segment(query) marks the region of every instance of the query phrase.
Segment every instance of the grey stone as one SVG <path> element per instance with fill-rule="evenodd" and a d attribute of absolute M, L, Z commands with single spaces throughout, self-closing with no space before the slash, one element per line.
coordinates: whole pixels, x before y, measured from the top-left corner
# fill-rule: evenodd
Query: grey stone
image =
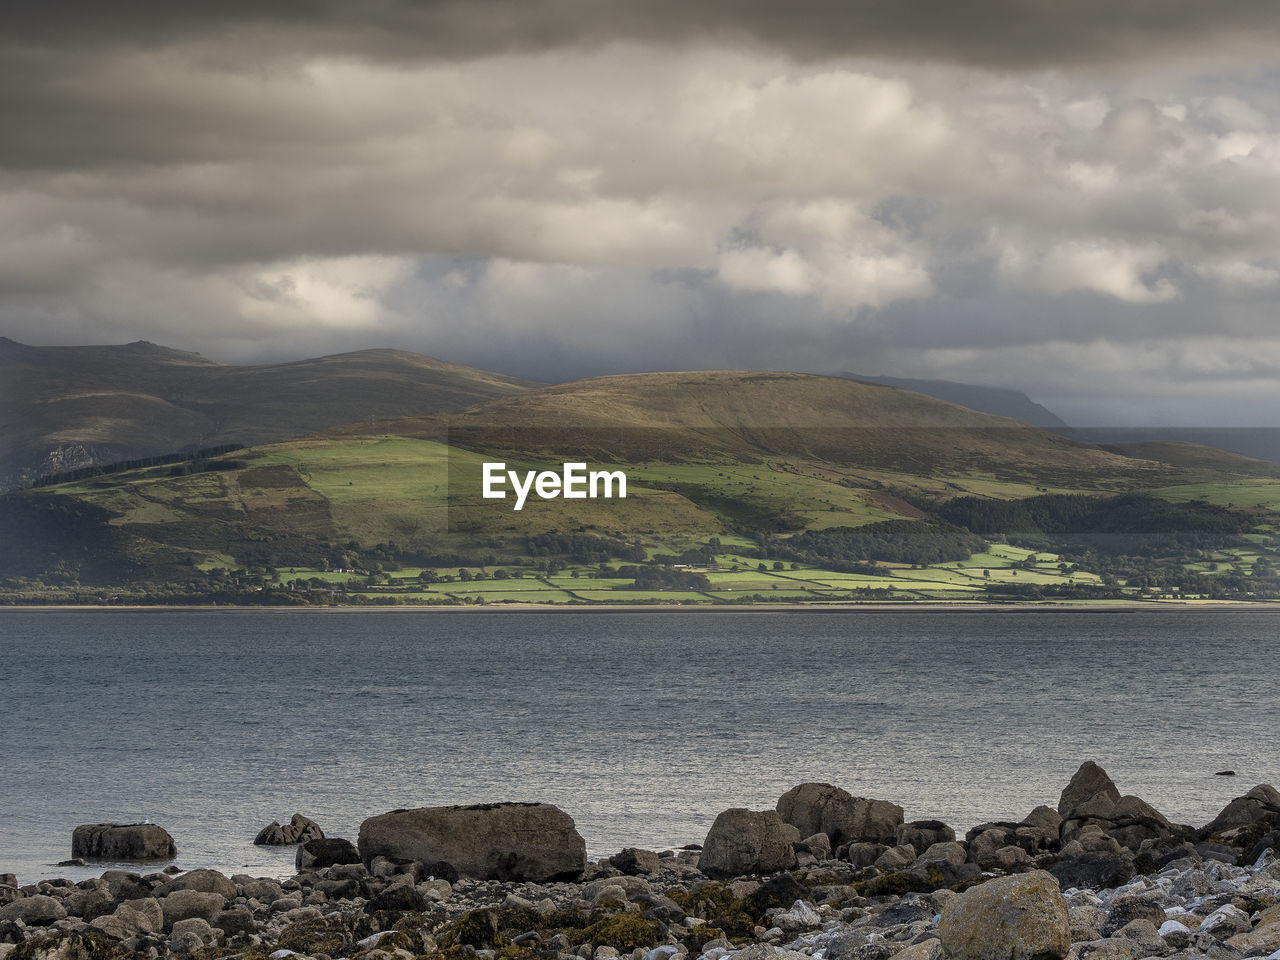
<path fill-rule="evenodd" d="M 59 900 L 50 896 L 38 894 L 17 899 L 0 908 L 0 921 L 20 921 L 29 926 L 46 926 L 67 917 L 67 911 Z"/>
<path fill-rule="evenodd" d="M 177 854 L 173 839 L 167 831 L 155 824 L 120 824 L 107 823 L 81 825 L 74 829 L 72 837 L 72 856 L 112 860 L 152 860 L 171 859 Z"/>
<path fill-rule="evenodd" d="M 544 882 L 579 878 L 586 867 L 586 845 L 569 814 L 550 804 L 504 803 L 426 808 L 395 811 L 365 820 L 359 832 L 359 852 L 366 865 L 379 855 L 417 860 L 431 864 L 442 862 L 450 865 L 461 874 L 483 879 Z"/>
<path fill-rule="evenodd" d="M 904 821 L 902 807 L 888 801 L 854 797 L 843 789 L 827 783 L 804 783 L 793 788 L 779 798 L 775 809 L 783 820 L 796 827 L 802 837 L 825 832 L 833 847 L 852 842 L 894 843 L 896 827 Z"/>
<path fill-rule="evenodd" d="M 707 876 L 724 878 L 754 874 L 767 874 L 789 869 L 795 865 L 796 857 L 793 845 L 799 838 L 799 831 L 792 825 L 785 823 L 775 810 L 751 811 L 744 808 L 731 808 L 718 815 L 704 841 L 698 868 Z"/>
<path fill-rule="evenodd" d="M 343 838 L 322 838 L 308 841 L 300 845 L 295 856 L 295 865 L 297 870 L 318 869 L 340 865 L 360 863 L 362 859 L 359 851 L 350 841 Z M 366 858 L 366 865 L 370 862 L 372 858 Z"/>
<path fill-rule="evenodd" d="M 317 823 L 299 813 L 294 813 L 288 825 L 281 825 L 278 821 L 274 821 L 260 831 L 253 841 L 254 845 L 293 845 L 315 839 L 323 839 L 326 835 Z"/>
<path fill-rule="evenodd" d="M 1056 881 L 1044 871 L 1033 871 L 1025 874 L 994 879 L 969 889 L 948 904 L 943 912 L 938 931 L 943 946 L 951 960 L 1062 960 L 1071 946 L 1067 906 Z"/>
<path fill-rule="evenodd" d="M 1099 796 L 1110 799 L 1112 803 L 1118 802 L 1121 795 L 1113 782 L 1099 765 L 1090 760 L 1083 763 L 1078 769 L 1060 796 L 1057 811 L 1064 819 L 1074 815 L 1074 811 L 1083 804 Z"/>
<path fill-rule="evenodd" d="M 209 920 L 224 909 L 226 902 L 225 898 L 218 894 L 184 889 L 174 891 L 160 901 L 166 928 L 171 928 L 173 924 L 181 920 L 197 917 L 202 919 Z"/>

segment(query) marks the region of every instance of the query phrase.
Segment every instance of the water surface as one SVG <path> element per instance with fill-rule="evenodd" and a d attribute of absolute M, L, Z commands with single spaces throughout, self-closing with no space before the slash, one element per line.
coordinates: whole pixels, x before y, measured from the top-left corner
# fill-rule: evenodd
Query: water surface
<path fill-rule="evenodd" d="M 80 822 L 153 820 L 175 835 L 180 865 L 265 874 L 290 872 L 293 853 L 250 845 L 260 826 L 301 810 L 330 833 L 354 839 L 361 819 L 396 807 L 502 800 L 541 800 L 572 813 L 594 857 L 634 844 L 660 849 L 701 840 L 717 812 L 729 806 L 769 807 L 796 782 L 823 780 L 904 805 L 907 818 L 938 817 L 962 830 L 987 819 L 1020 818 L 1041 802 L 1052 804 L 1077 765 L 1086 757 L 1100 761 L 1125 793 L 1137 793 L 1175 820 L 1202 825 L 1233 797 L 1259 782 L 1280 783 L 1274 731 L 1280 686 L 1280 615 L 1264 611 L 1173 609 L 1129 612 L 946 611 L 731 613 L 256 611 L 0 611 L 0 693 L 4 722 L 0 809 L 0 868 L 23 878 L 97 873 L 53 866 L 70 855 L 70 832 Z"/>

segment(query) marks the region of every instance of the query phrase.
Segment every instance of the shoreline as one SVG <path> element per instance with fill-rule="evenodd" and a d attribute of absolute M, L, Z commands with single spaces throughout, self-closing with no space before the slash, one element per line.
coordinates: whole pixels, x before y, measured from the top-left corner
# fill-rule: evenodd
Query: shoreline
<path fill-rule="evenodd" d="M 564 613 L 642 614 L 727 613 L 747 614 L 774 613 L 915 613 L 919 612 L 1082 613 L 1207 610 L 1280 611 L 1280 601 L 1193 600 L 1091 602 L 1087 601 L 1038 602 L 922 601 L 850 603 L 732 604 L 525 604 L 507 603 L 451 605 L 427 604 L 308 606 L 184 604 L 0 604 L 0 612 L 60 612 L 83 611 L 106 612 L 193 612 L 350 613 L 448 613 L 471 614 L 515 613 L 557 614 Z"/>
<path fill-rule="evenodd" d="M 261 960 L 292 957 L 463 960 L 959 960 L 1031 955 L 1045 960 L 1276 957 L 1280 942 L 1280 792 L 1262 783 L 1229 802 L 1213 820 L 1199 827 L 1174 823 L 1137 796 L 1124 796 L 1098 764 L 1086 760 L 1063 790 L 1055 808 L 1042 803 L 1020 820 L 986 822 L 961 833 L 940 820 L 904 820 L 903 808 L 890 801 L 855 797 L 831 784 L 811 781 L 796 785 L 765 810 L 730 807 L 719 814 L 702 842 L 660 851 L 629 847 L 592 860 L 571 816 L 554 804 L 506 802 L 393 810 L 364 819 L 356 842 L 323 834 L 318 824 L 297 813 L 289 825 L 308 828 L 310 840 L 275 844 L 294 851 L 294 874 L 276 877 L 176 867 L 173 837 L 156 824 L 91 824 L 75 828 L 72 851 L 109 867 L 100 876 L 76 883 L 58 878 L 21 885 L 13 874 L 0 874 L 0 960 L 197 956 L 210 960 Z M 135 860 L 122 863 L 109 854 L 126 851 Z"/>

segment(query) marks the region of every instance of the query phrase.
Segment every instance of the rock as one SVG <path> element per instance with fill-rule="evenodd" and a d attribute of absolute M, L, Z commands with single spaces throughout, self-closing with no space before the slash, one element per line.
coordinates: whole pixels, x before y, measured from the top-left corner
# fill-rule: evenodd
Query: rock
<path fill-rule="evenodd" d="M 1247 866 L 1251 866 L 1257 863 L 1264 853 L 1269 850 L 1273 850 L 1280 846 L 1280 830 L 1273 830 L 1260 838 L 1241 858 L 1240 863 Z"/>
<path fill-rule="evenodd" d="M 1229 847 L 1221 844 L 1203 840 L 1194 847 L 1197 854 L 1203 859 L 1210 859 L 1233 865 L 1237 864 L 1240 858 L 1239 848 Z"/>
<path fill-rule="evenodd" d="M 1162 923 L 1157 932 L 1160 937 L 1170 946 L 1178 949 L 1190 946 L 1194 938 L 1192 932 L 1187 926 L 1175 919 L 1168 919 Z"/>
<path fill-rule="evenodd" d="M 806 895 L 805 889 L 788 873 L 779 873 L 760 885 L 747 896 L 755 912 L 762 913 L 771 908 L 791 905 Z"/>
<path fill-rule="evenodd" d="M 1059 834 L 1062 821 L 1062 817 L 1060 813 L 1052 808 L 1044 805 L 1039 805 L 1028 816 L 1021 821 L 1020 826 L 1026 827 L 1042 831 L 1046 835 L 1056 838 Z"/>
<path fill-rule="evenodd" d="M 843 859 L 845 859 L 856 867 L 862 868 L 873 865 L 880 856 L 889 848 L 883 844 L 858 842 L 849 844 L 843 848 Z"/>
<path fill-rule="evenodd" d="M 152 896 L 152 882 L 136 873 L 120 870 L 108 870 L 102 874 L 101 879 L 106 882 L 114 900 L 121 901 L 146 898 Z"/>
<path fill-rule="evenodd" d="M 945 953 L 940 940 L 933 937 L 905 947 L 903 950 L 893 954 L 893 960 L 945 960 Z"/>
<path fill-rule="evenodd" d="M 789 869 L 797 863 L 793 845 L 800 837 L 796 827 L 783 821 L 775 810 L 751 811 L 744 808 L 731 808 L 718 815 L 704 841 L 698 868 L 707 876 L 723 878 L 754 874 L 767 874 Z"/>
<path fill-rule="evenodd" d="M 177 890 L 192 890 L 204 893 L 214 893 L 226 899 L 234 899 L 238 894 L 238 888 L 232 880 L 215 870 L 201 868 L 187 872 L 155 888 L 155 895 L 162 898 Z"/>
<path fill-rule="evenodd" d="M 1280 792 L 1268 784 L 1259 784 L 1244 795 L 1233 800 L 1208 824 L 1199 831 L 1200 837 L 1243 846 L 1253 845 L 1262 835 L 1280 828 Z"/>
<path fill-rule="evenodd" d="M 211 943 L 217 938 L 213 928 L 206 920 L 199 918 L 191 918 L 174 923 L 171 935 L 171 939 L 181 938 L 189 934 L 194 936 L 204 945 Z"/>
<path fill-rule="evenodd" d="M 657 874 L 660 869 L 660 858 L 656 852 L 637 848 L 626 848 L 610 858 L 609 863 L 624 874 L 633 875 L 648 875 Z"/>
<path fill-rule="evenodd" d="M 137 861 L 171 859 L 176 856 L 176 849 L 173 839 L 167 831 L 155 824 L 125 824 L 83 824 L 74 829 L 72 839 L 72 856 L 100 859 Z"/>
<path fill-rule="evenodd" d="M 111 915 L 99 917 L 92 921 L 90 925 L 119 940 L 126 940 L 143 935 L 161 932 L 164 925 L 163 911 L 160 902 L 152 897 L 125 901 L 119 904 Z"/>
<path fill-rule="evenodd" d="M 215 915 L 210 922 L 213 927 L 219 929 L 228 937 L 239 935 L 249 935 L 257 932 L 252 912 L 245 906 L 237 906 L 221 911 Z"/>
<path fill-rule="evenodd" d="M 955 831 L 943 822 L 935 820 L 919 820 L 900 825 L 896 832 L 896 842 L 898 846 L 910 844 L 917 850 L 925 850 L 934 844 L 955 841 Z"/>
<path fill-rule="evenodd" d="M 1084 761 L 1060 795 L 1057 811 L 1065 820 L 1082 804 L 1100 796 L 1108 799 L 1114 804 L 1120 800 L 1120 794 L 1115 785 L 1102 768 L 1092 761 Z"/>
<path fill-rule="evenodd" d="M 254 845 L 293 845 L 315 839 L 324 839 L 325 834 L 317 823 L 299 813 L 295 813 L 287 826 L 282 826 L 278 821 L 274 821 L 260 831 L 253 841 Z"/>
<path fill-rule="evenodd" d="M 253 878 L 246 875 L 236 875 L 232 879 L 236 886 L 237 894 L 246 898 L 255 899 L 264 904 L 269 904 L 285 895 L 279 881 L 265 878 Z"/>
<path fill-rule="evenodd" d="M 82 888 L 62 902 L 69 915 L 78 917 L 88 922 L 99 916 L 110 914 L 115 908 L 116 904 L 107 885 L 99 880 L 89 881 L 96 885 L 86 889 Z"/>
<path fill-rule="evenodd" d="M 990 869 L 996 865 L 996 851 L 1009 845 L 1009 840 L 1012 835 L 1010 831 L 1000 828 L 989 828 L 975 834 L 971 831 L 969 835 L 968 846 L 968 858 L 986 869 Z"/>
<path fill-rule="evenodd" d="M 880 869 L 890 871 L 902 869 L 910 866 L 916 860 L 916 851 L 912 845 L 908 844 L 886 849 L 875 861 L 874 866 Z"/>
<path fill-rule="evenodd" d="M 1047 873 L 1037 870 L 1029 873 L 994 879 L 963 892 L 944 908 L 938 930 L 943 947 L 952 960 L 1060 960 L 1065 957 L 1071 945 L 1067 905 L 1056 881 Z"/>
<path fill-rule="evenodd" d="M 825 832 L 833 847 L 852 842 L 894 843 L 896 827 L 904 821 L 902 807 L 887 801 L 854 797 L 843 789 L 826 783 L 804 783 L 793 788 L 779 798 L 776 809 L 783 821 L 797 828 L 802 837 Z"/>
<path fill-rule="evenodd" d="M 1152 901 L 1136 897 L 1123 897 L 1114 902 L 1100 931 L 1103 937 L 1111 937 L 1128 924 L 1139 919 L 1148 920 L 1158 927 L 1166 918 L 1163 908 Z"/>
<path fill-rule="evenodd" d="M 361 863 L 362 857 L 354 844 L 343 838 L 325 838 L 307 841 L 299 846 L 295 858 L 296 870 L 319 869 L 340 865 Z"/>
<path fill-rule="evenodd" d="M 1094 853 L 1084 853 L 1078 856 L 1066 857 L 1050 866 L 1048 872 L 1052 874 L 1063 888 L 1087 888 L 1094 889 L 1119 887 L 1133 877 L 1135 873 L 1132 856 Z"/>
<path fill-rule="evenodd" d="M 1029 862 L 1031 858 L 1024 848 L 1010 845 L 998 849 L 995 853 L 993 859 L 993 865 L 997 868 L 1006 872 L 1011 872 L 1021 865 Z"/>
<path fill-rule="evenodd" d="M 428 904 L 428 898 L 411 883 L 399 883 L 389 887 L 374 897 L 367 903 L 365 908 L 367 912 L 372 913 L 380 910 L 403 911 L 422 911 Z"/>
<path fill-rule="evenodd" d="M 0 908 L 0 921 L 20 921 L 28 926 L 45 926 L 66 918 L 67 912 L 60 901 L 53 897 L 38 894 L 17 899 Z"/>
<path fill-rule="evenodd" d="M 963 844 L 955 841 L 943 841 L 932 844 L 917 859 L 912 866 L 921 866 L 933 863 L 946 862 L 957 866 L 966 862 L 968 855 Z"/>
<path fill-rule="evenodd" d="M 816 833 L 801 840 L 795 845 L 797 853 L 806 852 L 814 856 L 819 861 L 830 859 L 831 855 L 831 846 L 829 838 L 825 833 Z"/>
<path fill-rule="evenodd" d="M 379 855 L 420 860 L 426 863 L 446 862 L 461 874 L 481 879 L 541 882 L 578 879 L 586 868 L 586 846 L 571 817 L 554 805 L 531 803 L 504 803 L 467 806 L 451 806 L 395 811 L 365 820 L 359 832 L 359 851 L 366 864 Z"/>
<path fill-rule="evenodd" d="M 774 916 L 773 923 L 784 931 L 794 933 L 820 927 L 822 923 L 822 918 L 813 905 L 803 900 L 797 900 L 790 909 Z"/>
<path fill-rule="evenodd" d="M 160 900 L 165 927 L 170 928 L 178 921 L 196 917 L 206 920 L 210 920 L 227 906 L 225 898 L 215 893 L 209 893 L 192 890 L 177 890 Z"/>

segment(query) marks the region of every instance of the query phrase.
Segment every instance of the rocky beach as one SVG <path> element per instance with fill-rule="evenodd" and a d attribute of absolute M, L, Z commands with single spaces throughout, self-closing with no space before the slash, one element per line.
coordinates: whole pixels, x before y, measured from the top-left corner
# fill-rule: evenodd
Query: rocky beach
<path fill-rule="evenodd" d="M 297 846 L 296 875 L 283 880 L 161 866 L 174 855 L 173 840 L 160 824 L 85 824 L 73 833 L 73 857 L 112 862 L 137 860 L 136 869 L 110 869 L 86 881 L 48 880 L 20 886 L 13 874 L 0 874 L 0 960 L 104 960 L 181 955 L 196 958 L 438 958 L 442 960 L 802 960 L 1133 960 L 1145 957 L 1280 957 L 1280 792 L 1265 784 L 1245 791 L 1202 827 L 1171 823 L 1151 803 L 1122 793 L 1098 765 L 1085 762 L 1053 806 L 1038 806 L 1019 821 L 980 824 L 961 836 L 940 820 L 905 821 L 900 805 L 856 796 L 828 783 L 804 783 L 784 793 L 773 810 L 727 809 L 700 843 L 661 852 L 631 848 L 592 862 L 569 814 L 548 804 L 502 803 L 392 811 L 365 819 L 355 840 L 324 836 L 320 824 L 301 815 L 264 827 L 254 842 Z"/>

